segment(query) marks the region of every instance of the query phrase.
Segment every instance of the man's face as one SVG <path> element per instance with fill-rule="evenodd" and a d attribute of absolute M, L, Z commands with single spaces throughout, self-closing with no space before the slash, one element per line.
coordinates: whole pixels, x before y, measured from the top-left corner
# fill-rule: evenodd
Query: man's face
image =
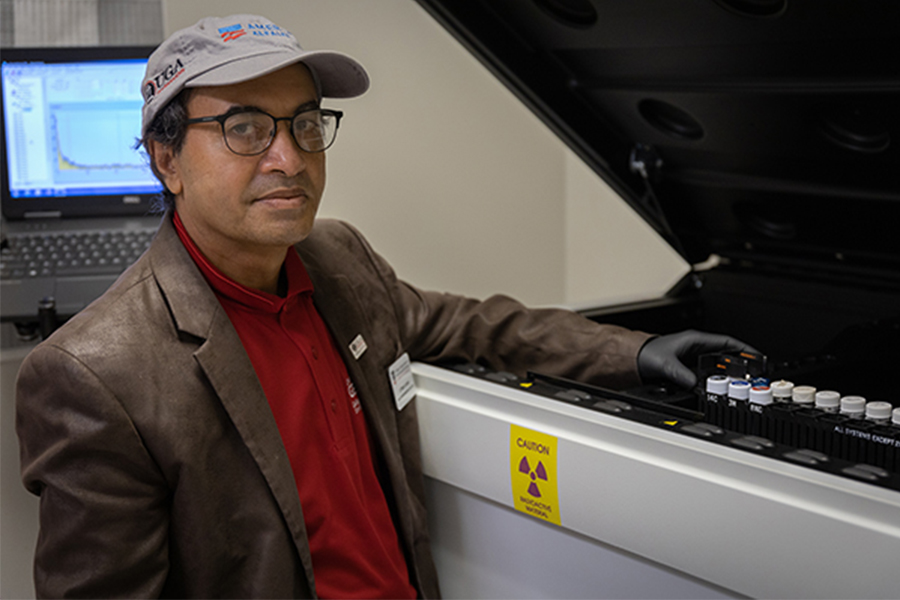
<path fill-rule="evenodd" d="M 226 147 L 220 124 L 215 122 L 189 125 L 181 151 L 176 155 L 166 148 L 158 148 L 154 154 L 169 190 L 175 194 L 177 210 L 188 231 L 201 250 L 215 263 L 219 258 L 234 257 L 236 253 L 271 254 L 305 238 L 311 230 L 325 184 L 325 153 L 307 153 L 297 146 L 289 132 L 289 122 L 280 121 L 272 145 L 261 154 L 253 156 L 237 156 Z M 292 116 L 302 107 L 306 109 L 317 107 L 317 95 L 311 75 L 303 65 L 296 64 L 259 78 L 235 85 L 194 88 L 187 105 L 188 118 L 222 115 L 235 107 L 254 107 L 277 117 Z"/>

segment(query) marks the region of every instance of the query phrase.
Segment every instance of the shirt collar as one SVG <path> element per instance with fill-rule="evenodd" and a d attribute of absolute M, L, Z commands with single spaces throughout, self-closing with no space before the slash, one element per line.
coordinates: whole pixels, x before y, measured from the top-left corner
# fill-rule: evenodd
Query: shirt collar
<path fill-rule="evenodd" d="M 173 219 L 174 225 L 179 238 L 210 285 L 216 293 L 250 308 L 266 312 L 276 313 L 281 311 L 288 301 L 301 294 L 312 294 L 313 285 L 305 266 L 292 246 L 288 248 L 282 268 L 287 277 L 288 291 L 284 298 L 277 295 L 247 287 L 226 276 L 205 257 L 186 231 L 176 210 Z"/>

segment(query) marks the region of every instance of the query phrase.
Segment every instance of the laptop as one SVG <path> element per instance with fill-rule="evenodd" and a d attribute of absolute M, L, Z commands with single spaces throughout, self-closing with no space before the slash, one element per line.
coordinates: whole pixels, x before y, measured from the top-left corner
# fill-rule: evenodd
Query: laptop
<path fill-rule="evenodd" d="M 0 267 L 0 320 L 20 322 L 38 318 L 40 305 L 54 305 L 58 316 L 70 317 L 103 293 L 146 248 L 161 218 L 151 212 L 161 189 L 143 152 L 135 148 L 140 132 L 142 98 L 140 85 L 152 47 L 81 47 L 77 48 L 12 48 L 0 50 L 2 113 L 0 120 L 0 184 L 2 188 L 2 263 Z"/>

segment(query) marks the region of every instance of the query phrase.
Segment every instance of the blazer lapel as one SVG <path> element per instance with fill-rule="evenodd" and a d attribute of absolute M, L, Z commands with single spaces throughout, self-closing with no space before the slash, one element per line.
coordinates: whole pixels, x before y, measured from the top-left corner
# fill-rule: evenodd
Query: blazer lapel
<path fill-rule="evenodd" d="M 276 501 L 291 532 L 305 569 L 310 589 L 314 589 L 312 567 L 303 515 L 290 463 L 275 421 L 253 367 L 233 326 L 218 300 L 178 238 L 168 214 L 162 224 L 150 252 L 153 269 L 163 293 L 167 298 L 176 329 L 200 340 L 200 346 L 194 353 L 195 359 L 212 386 L 261 471 Z"/>
<path fill-rule="evenodd" d="M 307 263 L 307 268 L 314 285 L 313 299 L 317 309 L 330 330 L 350 376 L 359 393 L 361 402 L 370 418 L 370 425 L 374 431 L 377 442 L 386 455 L 399 456 L 399 447 L 396 443 L 397 429 L 392 406 L 384 402 L 375 402 L 374 398 L 379 397 L 376 391 L 387 379 L 386 365 L 379 364 L 376 351 L 370 348 L 358 358 L 354 357 L 349 348 L 351 342 L 360 334 L 365 340 L 371 329 L 367 323 L 364 311 L 349 280 L 344 276 L 332 276 L 319 270 L 315 264 Z M 383 376 L 384 382 L 374 380 Z M 375 341 L 369 337 L 369 342 Z"/>
<path fill-rule="evenodd" d="M 414 551 L 412 513 L 405 490 L 407 483 L 395 406 L 390 400 L 392 393 L 390 389 L 387 367 L 401 349 L 378 347 L 386 341 L 375 336 L 367 309 L 347 276 L 334 274 L 318 260 L 317 255 L 301 245 L 297 249 L 314 285 L 313 299 L 316 307 L 331 333 L 359 395 L 376 447 L 387 471 L 391 489 L 384 491 L 391 494 L 398 508 L 396 516 L 399 520 L 401 539 L 412 557 Z M 350 350 L 350 343 L 360 334 L 371 347 L 357 359 Z"/>
<path fill-rule="evenodd" d="M 417 556 L 415 515 L 423 512 L 414 508 L 401 442 L 398 419 L 416 419 L 414 401 L 398 416 L 393 402 L 387 368 L 402 352 L 398 342 L 383 333 L 378 336 L 378 329 L 370 319 L 378 319 L 377 311 L 364 302 L 364 292 L 358 294 L 352 282 L 347 276 L 333 274 L 337 269 L 328 267 L 330 253 L 327 247 L 315 249 L 300 243 L 297 248 L 314 285 L 314 301 L 317 309 L 329 328 L 359 395 L 376 446 L 390 480 L 385 482 L 385 492 L 394 502 L 399 536 L 408 557 Z M 357 360 L 348 347 L 360 333 L 370 346 Z M 421 585 L 423 578 L 414 559 L 409 565 L 413 568 L 415 580 Z M 418 460 L 418 439 L 415 448 L 407 459 Z M 415 475 L 421 473 L 421 467 L 411 467 Z"/>
<path fill-rule="evenodd" d="M 220 308 L 213 316 L 207 339 L 193 355 L 214 389 L 264 476 L 290 530 L 305 569 L 311 589 L 314 589 L 312 564 L 302 510 L 291 466 L 276 423 L 252 365 L 225 311 Z"/>

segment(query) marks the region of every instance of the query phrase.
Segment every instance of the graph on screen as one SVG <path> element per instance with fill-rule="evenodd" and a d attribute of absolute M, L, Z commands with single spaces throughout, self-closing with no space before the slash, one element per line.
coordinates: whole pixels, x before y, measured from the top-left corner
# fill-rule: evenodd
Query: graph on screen
<path fill-rule="evenodd" d="M 3 93 L 10 195 L 15 198 L 61 197 L 95 194 L 136 194 L 157 192 L 161 187 L 152 174 L 146 156 L 135 147 L 140 136 L 142 99 L 139 89 L 145 61 L 123 60 L 103 63 L 3 63 Z"/>
<path fill-rule="evenodd" d="M 115 177 L 117 173 L 133 177 L 133 170 L 143 171 L 146 167 L 145 161 L 133 148 L 140 135 L 140 123 L 133 107 L 114 109 L 107 106 L 88 107 L 81 108 L 59 108 L 50 112 L 51 136 L 57 160 L 58 175 L 61 179 L 78 176 L 80 172 L 101 171 L 110 177 Z"/>

